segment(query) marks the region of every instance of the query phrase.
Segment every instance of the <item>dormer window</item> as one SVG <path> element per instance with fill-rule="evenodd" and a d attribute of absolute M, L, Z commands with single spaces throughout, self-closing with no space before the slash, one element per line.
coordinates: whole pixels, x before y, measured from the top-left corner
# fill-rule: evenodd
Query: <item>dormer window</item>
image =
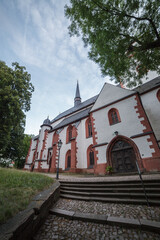
<path fill-rule="evenodd" d="M 108 113 L 108 117 L 110 125 L 113 125 L 118 123 L 121 122 L 120 116 L 118 110 L 114 108 L 113 108 L 111 109 L 110 109 Z"/>

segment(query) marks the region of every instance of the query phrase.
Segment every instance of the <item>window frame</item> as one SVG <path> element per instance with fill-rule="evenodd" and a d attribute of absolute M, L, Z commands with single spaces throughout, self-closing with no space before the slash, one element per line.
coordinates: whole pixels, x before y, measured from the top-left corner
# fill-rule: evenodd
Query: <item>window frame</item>
<path fill-rule="evenodd" d="M 90 117 L 86 120 L 85 124 L 86 132 L 86 138 L 94 137 L 93 136 L 93 131 L 92 122 L 90 118 Z"/>
<path fill-rule="evenodd" d="M 121 122 L 120 115 L 119 116 L 119 111 L 115 108 L 111 108 L 108 112 L 108 117 L 109 123 L 110 125 L 114 125 Z"/>

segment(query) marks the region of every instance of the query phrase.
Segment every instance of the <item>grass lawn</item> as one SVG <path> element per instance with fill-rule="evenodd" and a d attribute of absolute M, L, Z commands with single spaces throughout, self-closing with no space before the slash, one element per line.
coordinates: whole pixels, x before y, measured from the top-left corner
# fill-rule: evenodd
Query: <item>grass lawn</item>
<path fill-rule="evenodd" d="M 18 170 L 12 169 L 0 168 L 0 224 L 4 223 L 5 221 L 14 215 L 18 212 L 25 209 L 33 197 L 35 195 L 39 192 L 53 184 L 54 180 L 54 179 L 51 178 L 43 175 L 42 174 L 26 172 Z"/>

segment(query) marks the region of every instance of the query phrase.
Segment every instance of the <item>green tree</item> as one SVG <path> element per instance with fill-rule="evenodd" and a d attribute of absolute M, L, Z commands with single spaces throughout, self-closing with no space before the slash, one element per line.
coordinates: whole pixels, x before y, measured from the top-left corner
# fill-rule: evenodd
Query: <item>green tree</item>
<path fill-rule="evenodd" d="M 141 83 L 141 79 L 145 76 L 149 70 L 155 71 L 160 74 L 160 0 L 70 0 L 70 5 L 65 7 L 65 16 L 71 20 L 69 28 L 69 32 L 71 36 L 76 35 L 82 35 L 85 46 L 89 46 L 89 58 L 99 64 L 103 76 L 109 75 L 110 77 L 118 82 L 126 82 L 130 85 L 135 85 Z"/>
<path fill-rule="evenodd" d="M 20 147 L 19 145 L 16 146 L 15 144 L 14 148 L 14 152 L 12 149 L 12 153 L 15 153 L 13 152 L 18 153 L 18 154 L 19 155 L 15 154 L 14 158 L 15 156 L 14 160 L 15 158 L 15 167 L 18 168 L 23 168 L 25 163 L 25 162 L 28 152 L 30 145 L 31 140 L 34 135 L 32 135 L 24 134 L 23 137 L 23 141 L 21 138 L 21 143 Z"/>
<path fill-rule="evenodd" d="M 0 61 L 0 111 L 1 115 L 0 120 L 0 153 L 2 157 L 17 158 L 20 156 L 21 148 L 23 142 L 24 136 L 25 116 L 25 112 L 30 110 L 31 98 L 34 88 L 30 81 L 31 81 L 31 76 L 27 72 L 25 67 L 21 66 L 16 62 L 12 64 L 12 68 L 8 67 L 4 62 Z"/>

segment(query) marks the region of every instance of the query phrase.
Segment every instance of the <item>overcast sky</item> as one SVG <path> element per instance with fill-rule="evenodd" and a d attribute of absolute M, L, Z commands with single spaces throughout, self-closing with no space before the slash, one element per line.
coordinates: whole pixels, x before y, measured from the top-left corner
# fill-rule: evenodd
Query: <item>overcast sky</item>
<path fill-rule="evenodd" d="M 83 101 L 98 94 L 103 86 L 105 82 L 110 82 L 108 77 L 102 79 L 99 67 L 87 57 L 87 50 L 83 45 L 81 38 L 74 37 L 70 38 L 68 31 L 69 21 L 64 16 L 64 5 L 69 3 L 69 0 L 0 0 L 0 60 L 5 61 L 8 66 L 11 66 L 11 62 L 18 62 L 21 66 L 25 66 L 27 71 L 31 74 L 31 80 L 35 88 L 32 98 L 31 110 L 26 115 L 26 126 L 25 133 L 37 135 L 41 125 L 48 115 L 51 121 L 55 116 L 73 106 L 77 80 L 79 81 L 81 97 Z"/>
<path fill-rule="evenodd" d="M 64 15 L 64 5 L 70 1 L 66 0 L 0 0 L 0 60 L 5 61 L 8 66 L 11 66 L 11 62 L 18 62 L 21 66 L 25 66 L 27 71 L 31 74 L 31 80 L 35 88 L 32 98 L 31 110 L 26 115 L 26 128 L 25 132 L 28 134 L 33 134 L 37 135 L 41 125 L 48 115 L 50 119 L 52 119 L 61 112 L 62 112 L 73 106 L 77 79 L 79 80 L 80 90 L 82 101 L 83 101 L 99 93 L 104 83 L 110 78 L 102 78 L 101 73 L 98 66 L 87 58 L 87 50 L 83 45 L 81 38 L 73 37 L 71 39 L 68 33 L 69 20 L 66 19 Z"/>

